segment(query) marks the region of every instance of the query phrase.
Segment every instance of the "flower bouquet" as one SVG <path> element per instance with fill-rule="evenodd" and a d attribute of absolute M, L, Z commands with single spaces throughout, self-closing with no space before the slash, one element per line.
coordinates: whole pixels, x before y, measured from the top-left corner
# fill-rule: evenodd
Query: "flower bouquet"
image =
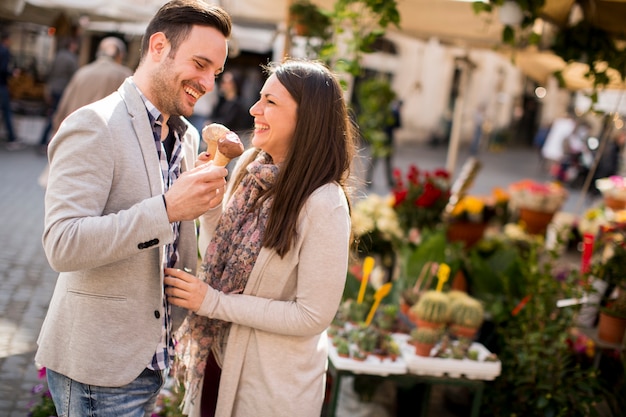
<path fill-rule="evenodd" d="M 408 237 L 414 229 L 428 228 L 433 229 L 442 222 L 442 214 L 448 202 L 450 195 L 450 175 L 445 169 L 437 169 L 433 171 L 420 171 L 415 165 L 411 165 L 405 178 L 399 169 L 394 170 L 395 187 L 392 191 L 394 199 L 393 207 L 397 214 L 400 226 Z"/>
<path fill-rule="evenodd" d="M 482 196 L 466 195 L 461 198 L 446 218 L 448 223 L 447 236 L 450 241 L 461 241 L 465 242 L 466 246 L 470 247 L 481 239 L 490 222 L 494 221 L 503 224 L 507 223 L 508 215 L 508 204 L 509 196 L 503 189 L 496 187 L 490 196 Z"/>
<path fill-rule="evenodd" d="M 375 271 L 384 270 L 383 275 L 390 279 L 393 274 L 396 261 L 396 250 L 401 246 L 401 242 L 404 237 L 396 213 L 392 207 L 392 203 L 389 198 L 385 198 L 375 194 L 371 194 L 358 202 L 353 206 L 351 214 L 352 230 L 357 243 L 357 257 L 372 256 L 377 259 Z"/>
<path fill-rule="evenodd" d="M 491 216 L 493 212 L 492 208 L 483 197 L 467 195 L 461 198 L 454 207 L 448 219 L 448 225 L 446 235 L 449 241 L 454 242 L 459 241 L 465 243 L 465 246 L 469 248 L 481 239 L 487 226 L 487 222 Z"/>
<path fill-rule="evenodd" d="M 520 220 L 525 227 L 527 232 L 531 234 L 545 234 L 548 224 L 551 222 L 554 215 L 562 206 L 566 200 L 569 194 L 563 186 L 556 182 L 550 182 L 542 183 L 530 180 L 523 180 L 509 185 L 510 203 L 512 209 L 518 211 Z"/>
<path fill-rule="evenodd" d="M 392 207 L 392 202 L 388 199 L 375 194 L 370 194 L 366 198 L 359 201 L 354 205 L 351 215 L 352 227 L 354 235 L 359 241 L 359 251 L 365 254 L 372 252 L 375 253 L 384 253 L 390 251 L 403 237 L 403 233 L 396 213 Z"/>
<path fill-rule="evenodd" d="M 619 176 L 609 176 L 611 177 L 597 179 L 595 183 L 597 189 L 602 193 L 605 206 L 613 210 L 621 210 L 626 209 L 626 178 Z"/>

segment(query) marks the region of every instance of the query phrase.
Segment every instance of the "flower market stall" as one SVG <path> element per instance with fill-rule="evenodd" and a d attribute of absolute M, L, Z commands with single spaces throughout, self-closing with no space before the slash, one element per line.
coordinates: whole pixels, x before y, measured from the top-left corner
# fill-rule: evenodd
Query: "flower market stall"
<path fill-rule="evenodd" d="M 569 192 L 557 182 L 518 181 L 493 190 L 492 196 L 468 195 L 468 186 L 453 185 L 446 170 L 422 171 L 413 165 L 406 173 L 395 170 L 396 185 L 388 197 L 371 194 L 354 205 L 352 220 L 356 239 L 355 260 L 349 272 L 343 302 L 329 335 L 332 346 L 330 357 L 332 374 L 337 375 L 378 375 L 395 381 L 408 375 L 434 378 L 422 384 L 437 384 L 437 378 L 455 383 L 481 380 L 481 388 L 473 386 L 472 415 L 488 410 L 487 415 L 550 415 L 585 416 L 596 415 L 599 402 L 614 410 L 622 410 L 624 399 L 618 394 L 624 386 L 623 357 L 623 334 L 615 339 L 600 337 L 597 322 L 601 312 L 612 311 L 615 317 L 626 305 L 626 239 L 626 191 L 616 178 L 598 181 L 606 200 L 577 219 L 560 212 Z M 460 333 L 458 320 L 475 324 L 472 333 Z M 611 360 L 612 372 L 601 370 L 601 355 Z M 378 333 L 368 349 L 362 340 L 368 332 Z M 424 315 L 438 323 L 433 330 L 424 323 Z M 386 314 L 395 314 L 395 320 L 386 316 L 384 329 L 378 324 Z M 338 392 L 333 391 L 331 410 L 335 411 Z M 388 294 L 381 299 L 376 294 L 386 285 Z M 429 346 L 420 355 L 417 343 Z"/>

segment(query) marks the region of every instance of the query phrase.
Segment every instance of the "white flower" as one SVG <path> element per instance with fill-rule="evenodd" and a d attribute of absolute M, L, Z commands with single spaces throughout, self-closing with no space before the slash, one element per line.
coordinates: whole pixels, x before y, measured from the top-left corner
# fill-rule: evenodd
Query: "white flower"
<path fill-rule="evenodd" d="M 370 194 L 365 198 L 357 202 L 353 207 L 351 216 L 353 233 L 357 236 L 361 236 L 378 231 L 383 239 L 390 241 L 398 240 L 403 238 L 404 234 L 400 226 L 397 215 L 390 202 L 389 198 L 384 198 L 376 194 Z"/>

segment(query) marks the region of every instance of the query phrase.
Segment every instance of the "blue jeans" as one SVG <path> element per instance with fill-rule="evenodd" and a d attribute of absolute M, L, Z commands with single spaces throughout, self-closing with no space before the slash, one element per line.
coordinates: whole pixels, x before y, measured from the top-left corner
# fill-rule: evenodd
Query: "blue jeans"
<path fill-rule="evenodd" d="M 2 115 L 5 125 L 8 137 L 7 140 L 9 142 L 15 142 L 16 140 L 12 122 L 12 113 L 11 106 L 9 88 L 5 85 L 0 85 L 0 107 L 2 111 Z"/>
<path fill-rule="evenodd" d="M 87 416 L 110 417 L 149 417 L 155 408 L 157 396 L 164 383 L 164 372 L 146 369 L 133 381 L 127 385 L 119 387 L 104 387 L 82 384 L 63 375 L 48 369 L 46 371 L 49 388 L 59 417 L 83 417 Z"/>
<path fill-rule="evenodd" d="M 49 141 L 49 136 L 53 126 L 53 121 L 54 115 L 57 109 L 61 99 L 63 93 L 51 93 L 51 101 L 50 106 L 47 113 L 47 123 L 40 139 L 40 145 L 47 145 Z"/>

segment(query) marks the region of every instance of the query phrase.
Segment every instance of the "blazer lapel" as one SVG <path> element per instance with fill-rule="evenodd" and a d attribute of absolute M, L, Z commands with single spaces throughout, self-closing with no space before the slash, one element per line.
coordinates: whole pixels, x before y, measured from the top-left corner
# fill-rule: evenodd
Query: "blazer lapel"
<path fill-rule="evenodd" d="M 131 119 L 134 131 L 143 156 L 145 167 L 149 181 L 152 195 L 161 195 L 164 191 L 164 187 L 158 155 L 156 151 L 155 143 L 146 108 L 144 103 L 132 82 L 128 79 L 120 86 L 119 91 L 126 105 L 129 115 Z"/>

